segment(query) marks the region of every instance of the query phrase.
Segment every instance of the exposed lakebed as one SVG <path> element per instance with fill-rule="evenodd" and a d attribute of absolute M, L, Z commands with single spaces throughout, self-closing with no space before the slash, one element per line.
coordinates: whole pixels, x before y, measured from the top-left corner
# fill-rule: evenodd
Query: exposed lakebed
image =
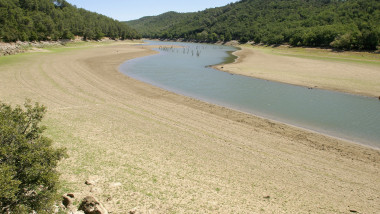
<path fill-rule="evenodd" d="M 229 53 L 237 48 L 226 46 L 202 44 L 172 42 L 148 41 L 148 45 L 162 46 L 156 49 L 160 54 L 129 60 L 120 66 L 121 72 L 131 77 L 176 93 L 195 98 L 200 100 L 219 105 L 304 128 L 378 148 L 380 148 L 380 101 L 374 98 L 318 89 L 309 89 L 304 87 L 258 79 L 239 75 L 234 75 L 213 69 L 210 65 L 219 64 L 232 57 Z"/>

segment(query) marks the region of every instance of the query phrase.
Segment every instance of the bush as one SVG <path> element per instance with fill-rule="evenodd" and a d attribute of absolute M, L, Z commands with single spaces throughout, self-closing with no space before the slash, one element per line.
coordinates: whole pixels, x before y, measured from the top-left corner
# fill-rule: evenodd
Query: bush
<path fill-rule="evenodd" d="M 33 211 L 40 213 L 52 213 L 52 206 L 57 198 L 57 192 L 59 175 L 55 168 L 60 160 L 67 155 L 64 149 L 56 149 L 52 147 L 52 140 L 42 135 L 46 127 L 39 125 L 46 111 L 45 107 L 36 103 L 33 107 L 28 100 L 24 105 L 24 109 L 17 105 L 15 108 L 0 102 L 0 210 L 1 213 L 30 213 Z"/>
<path fill-rule="evenodd" d="M 240 44 L 244 44 L 248 42 L 248 38 L 246 37 L 241 37 L 239 41 Z"/>
<path fill-rule="evenodd" d="M 330 43 L 330 46 L 335 48 L 340 49 L 350 50 L 353 43 L 353 39 L 351 33 L 345 33 L 347 34 L 337 36 L 334 41 Z"/>
<path fill-rule="evenodd" d="M 70 31 L 66 29 L 67 30 L 64 30 L 62 37 L 62 39 L 68 39 L 72 40 L 76 38 L 75 37 L 74 34 Z"/>

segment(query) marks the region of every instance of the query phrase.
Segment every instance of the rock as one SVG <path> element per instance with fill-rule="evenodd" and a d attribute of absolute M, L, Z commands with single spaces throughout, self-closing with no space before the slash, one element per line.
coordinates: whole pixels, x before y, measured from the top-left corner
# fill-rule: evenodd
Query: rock
<path fill-rule="evenodd" d="M 357 213 L 359 211 L 352 209 L 348 210 L 352 213 Z"/>
<path fill-rule="evenodd" d="M 132 209 L 127 213 L 132 214 L 138 214 L 138 208 L 136 207 Z"/>
<path fill-rule="evenodd" d="M 91 196 L 86 196 L 82 201 L 78 210 L 84 211 L 85 214 L 108 214 L 108 212 L 104 207 L 95 197 Z"/>
<path fill-rule="evenodd" d="M 85 183 L 87 185 L 94 185 L 97 183 L 95 181 L 91 180 L 86 180 Z"/>
<path fill-rule="evenodd" d="M 74 199 L 74 194 L 66 194 L 62 196 L 63 198 L 62 204 L 66 207 L 64 208 L 68 208 L 72 207 Z"/>
<path fill-rule="evenodd" d="M 35 47 L 39 48 L 56 46 L 60 46 L 64 44 L 66 42 L 64 41 L 51 41 L 31 42 L 24 42 L 19 41 L 12 43 L 8 43 L 0 42 L 0 56 L 11 55 L 22 53 L 29 50 L 30 48 Z"/>

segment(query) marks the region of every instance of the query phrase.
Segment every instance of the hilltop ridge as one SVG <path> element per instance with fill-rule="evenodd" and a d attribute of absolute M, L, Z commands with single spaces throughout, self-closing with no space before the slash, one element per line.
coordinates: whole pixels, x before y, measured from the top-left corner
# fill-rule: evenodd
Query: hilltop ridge
<path fill-rule="evenodd" d="M 276 44 L 289 44 L 293 46 L 329 47 L 348 50 L 352 49 L 375 50 L 380 43 L 380 2 L 375 0 L 349 0 L 345 1 L 339 0 L 285 0 L 281 1 L 277 0 L 272 1 L 260 0 L 243 0 L 224 6 L 193 13 L 166 13 L 153 17 L 144 17 L 140 19 L 126 22 L 146 38 L 177 39 L 182 38 L 186 40 L 209 42 L 238 40 L 242 43 L 249 41 L 271 45 Z"/>
<path fill-rule="evenodd" d="M 140 35 L 126 24 L 100 14 L 76 7 L 64 0 L 41 0 L 37 1 L 27 0 L 0 0 L 0 41 L 6 42 L 25 41 L 41 41 L 65 39 L 74 39 L 74 36 L 80 36 L 85 39 L 98 40 L 104 37 L 109 37 L 113 39 L 129 39 L 140 38 Z"/>

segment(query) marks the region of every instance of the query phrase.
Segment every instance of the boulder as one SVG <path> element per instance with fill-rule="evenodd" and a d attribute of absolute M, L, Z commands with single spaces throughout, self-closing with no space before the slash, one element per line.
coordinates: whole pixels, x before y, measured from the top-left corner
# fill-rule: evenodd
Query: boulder
<path fill-rule="evenodd" d="M 85 183 L 87 185 L 94 185 L 97 183 L 95 181 L 91 180 L 86 180 Z"/>
<path fill-rule="evenodd" d="M 84 211 L 85 214 L 108 214 L 108 212 L 104 207 L 95 197 L 91 196 L 86 196 L 82 201 L 78 210 Z"/>
<path fill-rule="evenodd" d="M 75 198 L 75 195 L 72 193 L 69 193 L 66 195 L 72 198 Z"/>
<path fill-rule="evenodd" d="M 68 193 L 70 194 L 65 194 L 62 196 L 63 198 L 62 204 L 66 207 L 64 208 L 70 208 L 73 204 L 74 198 L 74 194 Z"/>

